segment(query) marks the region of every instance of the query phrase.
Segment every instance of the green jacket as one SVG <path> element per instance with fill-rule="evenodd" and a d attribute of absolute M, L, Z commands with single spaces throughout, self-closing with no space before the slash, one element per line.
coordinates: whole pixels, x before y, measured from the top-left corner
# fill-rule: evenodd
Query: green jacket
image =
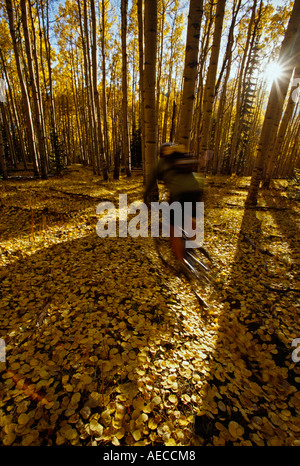
<path fill-rule="evenodd" d="M 173 166 L 171 158 L 160 158 L 153 168 L 148 181 L 145 191 L 144 195 L 144 199 L 147 199 L 149 193 L 157 180 L 163 181 L 168 190 L 170 194 L 171 199 L 175 197 L 180 196 L 182 193 L 200 191 L 202 190 L 202 186 L 195 176 L 193 172 L 189 173 L 182 173 L 178 172 L 178 169 Z"/>

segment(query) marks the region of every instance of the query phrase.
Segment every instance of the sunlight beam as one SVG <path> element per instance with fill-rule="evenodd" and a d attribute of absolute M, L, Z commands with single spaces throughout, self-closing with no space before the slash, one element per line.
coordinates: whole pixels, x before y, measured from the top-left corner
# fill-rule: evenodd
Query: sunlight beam
<path fill-rule="evenodd" d="M 283 76 L 283 69 L 281 65 L 277 62 L 271 62 L 267 64 L 264 72 L 264 76 L 266 80 L 269 84 L 271 84 L 279 79 Z"/>

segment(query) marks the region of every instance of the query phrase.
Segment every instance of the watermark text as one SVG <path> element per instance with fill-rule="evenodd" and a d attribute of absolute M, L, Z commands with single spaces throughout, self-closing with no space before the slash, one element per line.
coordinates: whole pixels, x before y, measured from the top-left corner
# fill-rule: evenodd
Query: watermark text
<path fill-rule="evenodd" d="M 98 236 L 102 238 L 109 237 L 149 237 L 159 237 L 160 233 L 164 237 L 170 237 L 171 233 L 170 224 L 174 223 L 174 236 L 179 237 L 186 235 L 186 248 L 195 248 L 201 246 L 204 240 L 204 202 L 196 202 L 195 211 L 193 211 L 193 207 L 191 202 L 184 202 L 183 206 L 180 202 L 167 203 L 169 202 L 151 202 L 151 218 L 149 227 L 149 221 L 148 208 L 146 204 L 142 202 L 134 202 L 127 205 L 127 194 L 119 194 L 119 206 L 117 209 L 112 202 L 108 201 L 99 203 L 96 209 L 96 214 L 100 216 L 96 229 Z M 128 220 L 128 215 L 135 216 Z M 117 221 L 119 229 L 117 233 Z M 173 222 L 170 221 L 173 217 Z"/>

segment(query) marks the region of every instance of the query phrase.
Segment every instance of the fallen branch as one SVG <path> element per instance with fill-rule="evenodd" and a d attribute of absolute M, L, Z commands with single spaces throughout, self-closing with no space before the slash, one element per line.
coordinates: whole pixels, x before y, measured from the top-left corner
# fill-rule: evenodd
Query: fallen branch
<path fill-rule="evenodd" d="M 269 290 L 275 292 L 281 293 L 290 292 L 296 292 L 300 293 L 300 289 L 296 289 L 288 287 L 289 288 L 281 288 L 273 287 L 265 283 L 263 285 Z"/>
<path fill-rule="evenodd" d="M 288 210 L 287 208 L 283 207 L 264 206 L 248 206 L 237 204 L 231 203 L 227 203 L 226 201 L 225 205 L 230 208 L 238 208 L 242 209 L 246 208 L 248 210 L 252 210 L 267 211 L 271 210 L 276 211 L 284 211 Z M 221 208 L 224 206 L 218 206 L 217 207 Z"/>
<path fill-rule="evenodd" d="M 81 200 L 87 200 L 93 203 L 96 202 L 103 201 L 107 201 L 111 202 L 113 199 L 114 198 L 107 199 L 107 198 L 92 196 L 88 194 L 76 193 L 55 189 L 57 188 L 50 187 L 49 190 L 57 193 L 63 196 L 68 196 Z"/>
<path fill-rule="evenodd" d="M 249 243 L 252 247 L 256 249 L 260 252 L 264 254 L 266 254 L 272 257 L 275 255 L 267 250 L 265 250 L 256 245 L 255 244 L 248 236 L 243 233 L 241 233 L 246 241 L 249 242 Z"/>

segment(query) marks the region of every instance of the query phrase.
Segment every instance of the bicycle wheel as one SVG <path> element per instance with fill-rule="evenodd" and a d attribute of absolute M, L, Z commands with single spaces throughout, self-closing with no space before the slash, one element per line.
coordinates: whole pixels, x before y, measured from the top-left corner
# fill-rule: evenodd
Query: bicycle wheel
<path fill-rule="evenodd" d="M 209 302 L 215 299 L 217 295 L 218 289 L 217 283 L 215 279 L 215 274 L 210 263 L 212 262 L 209 253 L 202 247 L 189 250 L 186 251 L 186 256 L 185 265 L 187 272 L 193 291 L 198 298 L 200 303 L 205 307 L 209 307 Z"/>

